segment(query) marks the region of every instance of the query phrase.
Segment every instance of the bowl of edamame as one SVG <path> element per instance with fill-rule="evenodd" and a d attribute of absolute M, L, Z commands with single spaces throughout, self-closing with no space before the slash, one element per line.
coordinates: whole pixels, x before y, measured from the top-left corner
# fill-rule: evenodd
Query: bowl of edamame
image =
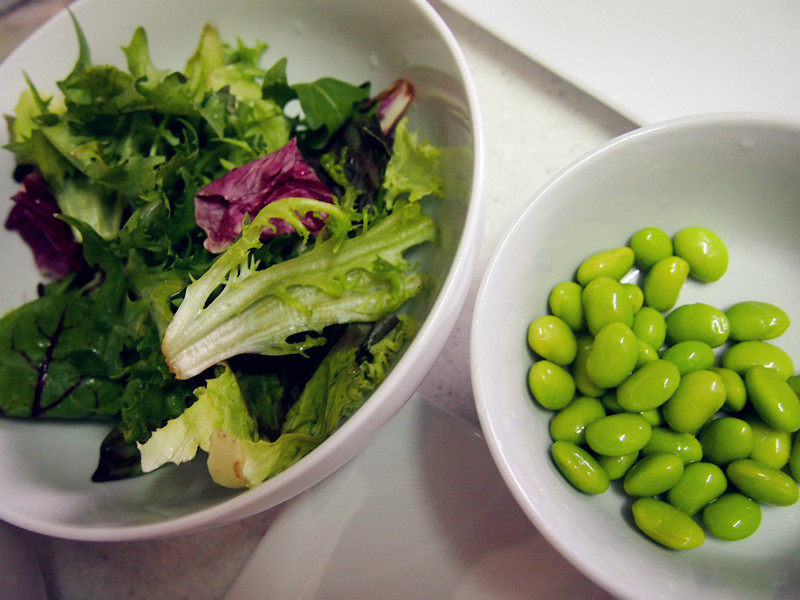
<path fill-rule="evenodd" d="M 688 599 L 800 598 L 800 377 L 800 117 L 768 114 L 730 113 L 691 116 L 637 129 L 594 150 L 561 171 L 531 198 L 498 246 L 481 283 L 473 319 L 471 357 L 473 383 L 480 422 L 498 469 L 523 510 L 546 538 L 579 569 L 616 596 L 627 599 Z"/>

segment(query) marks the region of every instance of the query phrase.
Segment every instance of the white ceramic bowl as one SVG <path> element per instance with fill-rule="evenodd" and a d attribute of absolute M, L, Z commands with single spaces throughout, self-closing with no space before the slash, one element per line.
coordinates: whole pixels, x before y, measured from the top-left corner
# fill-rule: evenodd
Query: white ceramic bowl
<path fill-rule="evenodd" d="M 576 491 L 560 477 L 549 458 L 548 412 L 534 405 L 526 386 L 526 376 L 533 358 L 525 343 L 529 321 L 547 312 L 547 296 L 555 284 L 572 278 L 580 260 L 597 251 L 626 244 L 629 236 L 642 227 L 657 226 L 671 234 L 686 226 L 703 225 L 720 234 L 730 251 L 730 267 L 723 279 L 711 284 L 687 283 L 678 303 L 704 302 L 724 308 L 743 299 L 771 301 L 785 309 L 794 323 L 775 343 L 800 360 L 800 119 L 759 114 L 726 114 L 690 117 L 642 128 L 609 142 L 561 171 L 531 199 L 499 245 L 481 284 L 474 315 L 471 348 L 472 373 L 478 413 L 485 436 L 504 480 L 530 519 L 560 552 L 588 575 L 618 597 L 632 600 L 800 598 L 800 504 L 787 508 L 764 506 L 762 527 L 749 539 L 726 543 L 708 536 L 701 548 L 683 552 L 667 550 L 639 534 L 629 516 L 629 502 L 616 486 L 601 496 L 588 496 Z"/>
<path fill-rule="evenodd" d="M 84 424 L 0 422 L 0 518 L 29 529 L 56 536 L 89 540 L 124 540 L 169 535 L 237 520 L 272 507 L 312 486 L 353 457 L 404 404 L 429 369 L 448 336 L 466 297 L 477 257 L 481 222 L 479 201 L 482 175 L 482 133 L 473 83 L 458 45 L 436 12 L 422 0 L 374 1 L 306 0 L 298 3 L 274 0 L 79 0 L 70 7 L 86 34 L 95 63 L 125 64 L 120 47 L 128 43 L 136 25 L 145 26 L 155 65 L 181 68 L 196 46 L 204 22 L 216 24 L 224 40 L 267 41 L 266 65 L 286 55 L 290 83 L 331 76 L 354 82 L 370 81 L 375 93 L 400 76 L 413 81 L 418 95 L 408 112 L 411 126 L 434 144 L 460 150 L 452 167 L 451 197 L 440 205 L 441 240 L 419 256 L 424 269 L 433 276 L 437 286 L 425 301 L 415 302 L 410 310 L 419 320 L 421 328 L 385 381 L 354 416 L 309 456 L 262 485 L 244 492 L 221 489 L 211 483 L 202 458 L 179 468 L 167 468 L 140 478 L 104 484 L 90 483 L 99 445 L 108 427 Z M 68 74 L 77 56 L 76 37 L 69 17 L 64 11 L 36 32 L 0 65 L 0 114 L 11 114 L 24 84 L 24 70 L 41 90 L 53 89 L 53 83 Z M 0 268 L 4 283 L 0 296 L 0 313 L 33 296 L 37 277 L 29 252 L 15 235 L 0 232 Z M 3 151 L 0 155 L 0 213 L 6 214 L 16 187 L 11 180 L 12 155 Z M 7 142 L 7 131 L 2 127 L 0 145 Z"/>

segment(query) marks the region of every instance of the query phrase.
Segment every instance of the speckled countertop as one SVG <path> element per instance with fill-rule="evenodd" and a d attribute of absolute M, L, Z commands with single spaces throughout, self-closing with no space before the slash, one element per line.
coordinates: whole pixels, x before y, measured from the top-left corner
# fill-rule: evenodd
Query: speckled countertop
<path fill-rule="evenodd" d="M 469 323 L 478 284 L 494 249 L 508 225 L 537 188 L 568 163 L 603 142 L 632 129 L 635 125 L 546 69 L 523 56 L 440 2 L 432 2 L 460 43 L 473 72 L 484 118 L 486 149 L 485 193 L 486 213 L 485 228 L 477 270 L 468 299 L 448 343 L 419 390 L 424 397 L 476 423 L 468 365 Z M 196 534 L 141 543 L 91 543 L 70 541 L 23 533 L 40 560 L 49 597 L 61 600 L 121 599 L 126 598 L 213 600 L 222 598 L 280 507 L 229 526 Z M 0 17 L 0 58 L 6 55 L 46 19 L 70 3 L 65 0 L 31 0 Z M 576 570 L 561 574 L 565 577 L 577 576 Z"/>

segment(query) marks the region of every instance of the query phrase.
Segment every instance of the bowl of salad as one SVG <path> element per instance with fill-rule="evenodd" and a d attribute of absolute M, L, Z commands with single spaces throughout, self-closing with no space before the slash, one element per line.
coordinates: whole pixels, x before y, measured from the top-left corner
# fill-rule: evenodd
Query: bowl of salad
<path fill-rule="evenodd" d="M 437 14 L 422 0 L 391 2 L 156 1 L 80 0 L 45 24 L 0 64 L 0 108 L 7 125 L 0 133 L 0 185 L 4 226 L 0 234 L 3 289 L 0 293 L 0 519 L 49 535 L 86 540 L 141 539 L 181 533 L 241 519 L 277 505 L 324 479 L 357 453 L 409 398 L 446 340 L 466 296 L 477 256 L 482 168 L 482 134 L 474 87 L 458 45 Z"/>
<path fill-rule="evenodd" d="M 631 600 L 797 598 L 800 521 L 800 376 L 800 285 L 796 276 L 800 246 L 797 229 L 800 218 L 800 119 L 793 115 L 727 113 L 690 116 L 640 128 L 604 144 L 563 169 L 531 198 L 495 252 L 479 289 L 473 321 L 471 363 L 479 418 L 494 460 L 518 503 L 547 540 L 583 572 L 616 597 Z"/>

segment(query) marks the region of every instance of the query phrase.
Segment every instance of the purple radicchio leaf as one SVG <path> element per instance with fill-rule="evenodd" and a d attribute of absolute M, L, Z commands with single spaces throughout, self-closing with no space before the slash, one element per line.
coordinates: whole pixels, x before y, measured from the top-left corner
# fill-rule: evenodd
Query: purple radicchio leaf
<path fill-rule="evenodd" d="M 241 232 L 245 215 L 253 217 L 266 205 L 282 198 L 301 197 L 332 203 L 334 198 L 333 194 L 317 176 L 313 169 L 308 165 L 297 147 L 296 140 L 292 140 L 281 149 L 235 169 L 201 189 L 195 196 L 195 221 L 208 234 L 203 246 L 212 253 L 222 252 Z M 285 221 L 275 219 L 273 223 L 277 229 L 265 228 L 262 234 L 262 239 L 293 232 L 294 228 Z M 301 220 L 311 234 L 317 234 L 324 227 L 325 221 L 308 212 Z"/>
<path fill-rule="evenodd" d="M 410 103 L 414 99 L 415 91 L 413 86 L 409 81 L 402 79 L 398 79 L 392 83 L 389 87 L 380 92 L 375 99 L 379 102 L 378 111 L 378 116 L 381 128 L 385 135 L 390 134 Z"/>
<path fill-rule="evenodd" d="M 23 177 L 21 190 L 11 198 L 14 203 L 5 223 L 7 230 L 16 230 L 32 251 L 36 266 L 45 275 L 57 279 L 62 278 L 71 272 L 80 269 L 84 264 L 81 246 L 77 242 L 69 225 L 57 217 L 60 210 L 43 177 L 39 174 L 34 172 Z"/>

